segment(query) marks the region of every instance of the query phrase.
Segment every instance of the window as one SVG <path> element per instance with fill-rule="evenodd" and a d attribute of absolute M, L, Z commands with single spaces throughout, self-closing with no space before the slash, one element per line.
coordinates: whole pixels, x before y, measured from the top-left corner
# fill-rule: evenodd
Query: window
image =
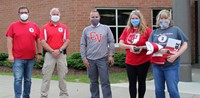
<path fill-rule="evenodd" d="M 97 8 L 97 10 L 100 14 L 101 18 L 100 23 L 105 24 L 109 26 L 113 34 L 115 39 L 115 44 L 116 42 L 115 46 L 118 47 L 118 40 L 122 33 L 125 26 L 126 26 L 127 22 L 128 19 L 130 14 L 134 8 Z"/>
<path fill-rule="evenodd" d="M 171 11 L 171 8 L 156 8 L 158 9 L 153 9 L 152 12 L 152 29 L 156 29 L 157 28 L 156 25 L 156 17 L 158 14 L 162 9 L 166 9 L 170 11 Z"/>

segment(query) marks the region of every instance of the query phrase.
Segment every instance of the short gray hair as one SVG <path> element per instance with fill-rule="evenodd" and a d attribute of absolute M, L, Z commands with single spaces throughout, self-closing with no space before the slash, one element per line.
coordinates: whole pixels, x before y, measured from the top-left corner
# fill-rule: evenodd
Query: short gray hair
<path fill-rule="evenodd" d="M 59 12 L 59 16 L 60 14 L 59 8 L 52 8 L 50 11 L 50 15 L 52 15 L 53 11 L 58 11 Z"/>

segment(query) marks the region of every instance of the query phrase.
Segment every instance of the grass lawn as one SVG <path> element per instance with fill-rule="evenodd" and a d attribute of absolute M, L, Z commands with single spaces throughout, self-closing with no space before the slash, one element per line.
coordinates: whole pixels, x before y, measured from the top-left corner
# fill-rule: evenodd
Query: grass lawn
<path fill-rule="evenodd" d="M 127 76 L 126 72 L 114 72 L 110 73 L 110 82 L 113 83 L 119 83 L 128 82 Z M 67 76 L 67 81 L 70 82 L 76 82 L 89 83 L 89 80 L 87 74 L 76 74 L 72 75 L 74 74 L 70 74 L 68 75 Z M 14 74 L 11 72 L 6 72 L 0 71 L 0 75 L 8 75 L 12 76 Z M 152 80 L 153 78 L 152 72 L 149 71 L 147 78 L 147 80 Z M 33 74 L 32 76 L 33 78 L 37 78 L 42 79 L 42 76 L 44 75 L 38 74 Z M 58 79 L 57 75 L 53 75 L 52 78 L 52 80 L 58 80 Z"/>

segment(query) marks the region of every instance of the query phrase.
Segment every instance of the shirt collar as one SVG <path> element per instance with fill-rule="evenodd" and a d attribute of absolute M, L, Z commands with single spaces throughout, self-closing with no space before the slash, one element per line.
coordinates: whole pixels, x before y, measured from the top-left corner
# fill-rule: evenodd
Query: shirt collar
<path fill-rule="evenodd" d="M 20 23 L 25 25 L 29 23 L 29 21 L 23 22 L 21 20 L 17 21 L 20 22 Z"/>
<path fill-rule="evenodd" d="M 97 26 L 90 25 L 93 27 L 97 27 L 100 26 L 100 23 L 98 23 Z"/>
<path fill-rule="evenodd" d="M 60 24 L 60 22 L 57 23 L 57 25 L 54 25 L 50 20 L 49 25 L 52 26 L 59 26 Z"/>

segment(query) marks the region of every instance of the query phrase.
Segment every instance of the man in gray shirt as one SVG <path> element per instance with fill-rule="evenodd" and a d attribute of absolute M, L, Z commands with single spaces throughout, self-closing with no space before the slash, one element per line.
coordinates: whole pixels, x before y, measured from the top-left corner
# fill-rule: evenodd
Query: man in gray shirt
<path fill-rule="evenodd" d="M 114 64 L 114 59 L 113 57 L 115 48 L 114 43 L 114 38 L 112 33 L 109 27 L 105 25 L 99 23 L 100 19 L 100 16 L 98 11 L 91 11 L 90 15 L 90 19 L 91 25 L 86 27 L 83 31 L 82 34 L 80 46 L 80 50 L 82 58 L 84 64 L 87 68 L 87 72 L 90 80 L 90 86 L 91 98 L 100 98 L 99 93 L 99 85 L 98 78 L 100 77 L 101 86 L 103 95 L 103 98 L 112 98 L 112 96 L 109 78 L 108 65 L 110 64 Z M 109 45 L 109 49 L 108 47 Z"/>

